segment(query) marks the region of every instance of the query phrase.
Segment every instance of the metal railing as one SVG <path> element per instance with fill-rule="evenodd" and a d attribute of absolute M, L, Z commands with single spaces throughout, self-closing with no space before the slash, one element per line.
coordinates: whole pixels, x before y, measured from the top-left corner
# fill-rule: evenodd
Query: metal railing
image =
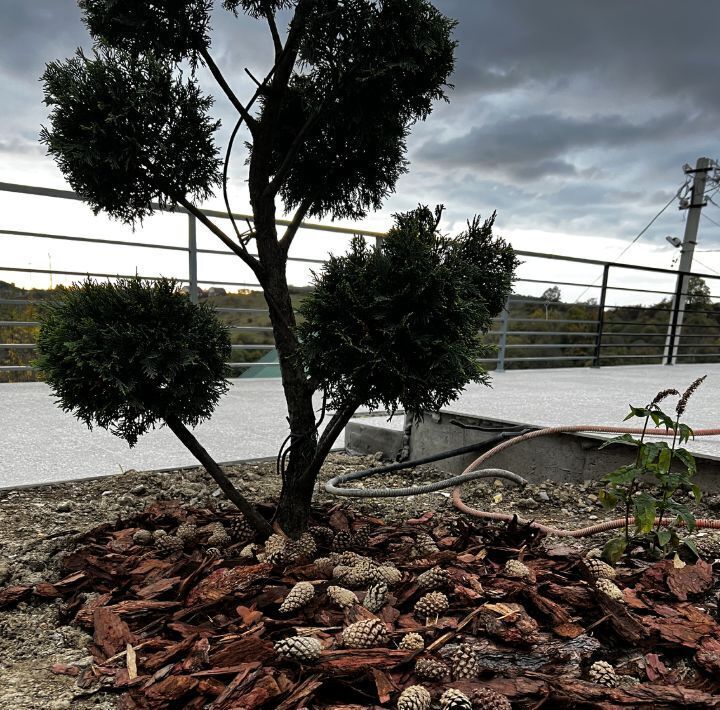
<path fill-rule="evenodd" d="M 681 361 L 720 361 L 720 302 L 720 296 L 710 294 L 690 295 L 683 310 L 675 307 L 695 276 L 720 288 L 718 275 L 671 270 L 535 252 L 516 251 L 522 262 L 513 293 L 485 340 L 496 347 L 496 355 L 483 361 L 498 371 L 516 367 L 569 366 L 596 366 L 629 363 L 671 363 Z M 199 255 L 236 256 L 227 249 L 199 248 L 196 218 L 179 207 L 176 212 L 187 215 L 186 245 L 81 236 L 6 228 L 0 229 L 0 238 L 42 239 L 126 249 L 171 251 L 187 254 L 186 270 L 180 278 L 194 303 L 203 298 L 214 302 L 221 317 L 227 320 L 233 336 L 233 367 L 243 371 L 259 367 L 270 367 L 279 374 L 276 358 L 268 362 L 257 357 L 274 349 L 267 308 L 249 302 L 247 307 L 226 306 L 219 286 L 260 291 L 258 282 L 218 280 L 198 272 Z M 0 320 L 0 363 L 7 362 L 13 352 L 20 361 L 0 365 L 0 373 L 32 373 L 33 367 L 26 362 L 33 349 L 32 329 L 38 327 L 31 310 L 37 302 L 27 298 L 3 298 L 0 292 L 0 305 L 18 309 L 18 316 Z M 30 267 L 7 263 L 12 257 L 3 248 L 0 273 L 43 274 L 53 277 L 117 278 L 137 275 Z M 595 292 L 595 300 L 576 303 L 522 295 L 522 291 L 546 285 Z M 79 197 L 71 191 L 0 183 L 0 192 L 78 201 Z M 385 235 L 379 232 L 303 222 L 301 230 L 318 230 L 331 235 L 361 235 L 379 243 Z M 324 263 L 323 258 L 312 258 L 306 254 L 289 256 L 289 263 L 316 265 Z M 637 305 L 615 302 L 618 296 L 662 300 Z M 228 219 L 226 212 L 203 209 L 204 214 L 215 219 Z M 578 270 L 596 274 L 595 280 L 582 280 Z M 234 214 L 235 220 L 252 221 L 252 215 Z M 202 291 L 201 285 L 212 285 L 215 290 Z M 140 274 L 147 279 L 160 278 L 154 274 Z M 18 332 L 29 334 L 18 341 Z M 287 220 L 278 220 L 279 226 L 288 224 Z M 12 328 L 13 338 L 4 335 Z"/>

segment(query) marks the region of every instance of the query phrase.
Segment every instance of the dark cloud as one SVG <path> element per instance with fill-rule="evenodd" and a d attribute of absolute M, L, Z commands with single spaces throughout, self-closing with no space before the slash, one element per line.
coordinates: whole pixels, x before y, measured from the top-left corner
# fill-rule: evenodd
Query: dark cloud
<path fill-rule="evenodd" d="M 641 123 L 633 123 L 618 115 L 581 118 L 552 114 L 497 117 L 495 121 L 478 124 L 462 135 L 444 140 L 428 141 L 415 153 L 418 159 L 440 164 L 488 170 L 520 180 L 530 180 L 549 175 L 570 176 L 578 174 L 578 169 L 566 156 L 590 148 L 602 147 L 617 148 L 649 141 L 665 139 L 676 131 L 679 119 L 679 115 L 667 115 Z"/>

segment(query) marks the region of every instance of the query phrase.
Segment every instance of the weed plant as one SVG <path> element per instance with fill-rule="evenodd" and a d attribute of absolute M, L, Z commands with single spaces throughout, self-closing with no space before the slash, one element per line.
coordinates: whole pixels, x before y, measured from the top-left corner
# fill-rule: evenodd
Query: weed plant
<path fill-rule="evenodd" d="M 679 549 L 683 544 L 697 554 L 694 544 L 689 538 L 680 539 L 679 529 L 684 526 L 690 532 L 695 531 L 696 521 L 690 508 L 677 500 L 679 494 L 689 490 L 697 503 L 701 496 L 700 487 L 692 481 L 697 470 L 695 458 L 682 446 L 694 436 L 692 429 L 681 420 L 691 396 L 704 380 L 705 376 L 694 381 L 681 396 L 677 389 L 667 389 L 660 391 L 649 404 L 643 407 L 631 407 L 625 421 L 636 418 L 643 419 L 642 433 L 639 438 L 627 433 L 609 440 L 601 448 L 620 441 L 636 448 L 634 461 L 611 472 L 600 480 L 605 484 L 598 494 L 605 507 L 611 509 L 621 505 L 624 510 L 625 523 L 622 536 L 611 539 L 605 546 L 602 556 L 614 564 L 625 552 L 631 543 L 631 516 L 634 528 L 634 540 L 648 547 L 653 555 L 660 556 Z M 647 441 L 646 437 L 652 434 L 651 423 L 671 434 L 671 441 Z M 660 403 L 672 395 L 679 397 L 673 417 L 660 408 Z"/>

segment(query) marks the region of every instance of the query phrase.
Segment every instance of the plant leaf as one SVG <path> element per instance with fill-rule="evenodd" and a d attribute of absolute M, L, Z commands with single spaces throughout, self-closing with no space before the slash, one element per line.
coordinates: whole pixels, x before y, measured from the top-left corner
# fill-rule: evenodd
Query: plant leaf
<path fill-rule="evenodd" d="M 617 563 L 624 553 L 627 547 L 627 543 L 624 537 L 617 537 L 608 541 L 603 548 L 602 554 L 602 558 L 610 564 L 613 565 Z"/>
<path fill-rule="evenodd" d="M 651 531 L 655 520 L 657 503 L 656 499 L 648 493 L 641 493 L 634 498 L 635 526 L 638 532 L 643 533 L 647 533 Z"/>

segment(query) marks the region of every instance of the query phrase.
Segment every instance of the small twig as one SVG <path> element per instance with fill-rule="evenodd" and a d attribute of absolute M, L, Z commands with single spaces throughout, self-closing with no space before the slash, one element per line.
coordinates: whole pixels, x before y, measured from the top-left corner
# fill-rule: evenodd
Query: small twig
<path fill-rule="evenodd" d="M 463 619 L 454 630 L 448 632 L 434 641 L 426 649 L 428 653 L 432 653 L 445 645 L 453 638 L 477 616 L 483 611 L 483 607 L 478 607 Z"/>
<path fill-rule="evenodd" d="M 245 72 L 251 79 L 256 85 L 258 87 L 262 87 L 263 85 L 252 73 L 247 67 L 244 70 Z"/>
<path fill-rule="evenodd" d="M 614 616 L 611 614 L 606 614 L 598 620 L 589 626 L 585 630 L 584 628 L 584 633 L 588 633 L 590 631 L 603 623 Z"/>

